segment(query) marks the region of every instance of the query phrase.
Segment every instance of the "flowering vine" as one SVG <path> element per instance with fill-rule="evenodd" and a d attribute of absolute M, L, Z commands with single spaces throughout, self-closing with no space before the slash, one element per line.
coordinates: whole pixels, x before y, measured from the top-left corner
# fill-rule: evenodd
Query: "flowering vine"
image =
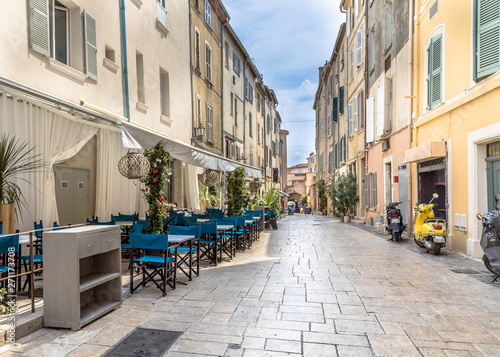
<path fill-rule="evenodd" d="M 250 199 L 250 194 L 248 189 L 245 185 L 245 169 L 242 167 L 237 167 L 234 172 L 228 174 L 227 179 L 227 198 L 228 214 L 229 216 L 238 215 L 243 215 L 244 211 L 244 207 L 246 207 L 249 199 Z"/>
<path fill-rule="evenodd" d="M 150 169 L 147 175 L 140 180 L 147 188 L 141 190 L 149 206 L 148 212 L 149 218 L 149 225 L 146 233 L 155 234 L 159 234 L 163 233 L 163 220 L 167 214 L 165 214 L 167 202 L 165 201 L 163 190 L 165 183 L 169 181 L 169 177 L 172 173 L 169 167 L 170 159 L 170 154 L 165 150 L 161 141 L 160 140 L 153 149 L 145 150 L 144 155 L 150 162 Z"/>

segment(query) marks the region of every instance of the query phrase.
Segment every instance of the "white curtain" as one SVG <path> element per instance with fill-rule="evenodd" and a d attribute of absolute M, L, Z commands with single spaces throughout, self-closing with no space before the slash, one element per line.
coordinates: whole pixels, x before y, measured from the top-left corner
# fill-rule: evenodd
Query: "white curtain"
<path fill-rule="evenodd" d="M 21 213 L 22 221 L 16 221 L 16 228 L 22 231 L 33 229 L 33 221 L 43 220 L 45 225 L 51 225 L 53 221 L 58 221 L 57 208 L 55 196 L 55 184 L 53 166 L 74 156 L 97 132 L 98 128 L 76 122 L 36 105 L 8 95 L 4 92 L 0 97 L 0 132 L 4 135 L 14 136 L 22 142 L 27 142 L 29 147 L 35 147 L 33 154 L 38 154 L 47 164 L 47 169 L 32 172 L 23 176 L 29 184 L 21 179 L 17 181 L 27 201 L 27 208 Z"/>
<path fill-rule="evenodd" d="M 198 178 L 199 168 L 193 165 L 185 164 L 185 180 L 184 184 L 185 188 L 186 206 L 188 208 L 196 209 L 200 209 L 199 201 L 198 186 Z"/>

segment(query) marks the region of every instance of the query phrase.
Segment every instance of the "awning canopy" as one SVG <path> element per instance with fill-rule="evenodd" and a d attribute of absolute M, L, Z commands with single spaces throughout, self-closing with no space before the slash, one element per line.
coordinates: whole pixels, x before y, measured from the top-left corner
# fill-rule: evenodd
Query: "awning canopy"
<path fill-rule="evenodd" d="M 277 191 L 283 196 L 288 197 L 289 197 L 289 194 L 286 193 L 280 190 Z"/>
<path fill-rule="evenodd" d="M 140 149 L 141 148 L 153 148 L 161 139 L 164 143 L 164 146 L 173 158 L 177 159 L 191 165 L 221 171 L 233 171 L 239 166 L 244 167 L 247 176 L 255 178 L 261 178 L 261 174 L 260 170 L 248 165 L 237 162 L 182 142 L 153 129 L 141 126 L 137 124 L 129 122 L 122 122 L 122 139 L 124 147 Z"/>
<path fill-rule="evenodd" d="M 437 142 L 430 142 L 405 151 L 405 161 L 409 163 L 414 163 L 426 161 L 444 157 L 446 156 L 446 146 L 444 141 L 439 141 Z"/>

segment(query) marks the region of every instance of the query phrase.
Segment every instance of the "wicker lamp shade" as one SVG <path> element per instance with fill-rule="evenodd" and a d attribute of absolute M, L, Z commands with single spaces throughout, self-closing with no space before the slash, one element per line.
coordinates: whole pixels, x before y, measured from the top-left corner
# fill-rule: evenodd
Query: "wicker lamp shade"
<path fill-rule="evenodd" d="M 128 153 L 120 159 L 118 163 L 118 169 L 121 175 L 129 179 L 139 179 L 143 177 L 148 173 L 150 166 L 149 162 L 145 156 L 139 153 Z"/>
<path fill-rule="evenodd" d="M 208 170 L 203 173 L 204 174 L 199 175 L 199 179 L 202 184 L 206 186 L 217 186 L 219 182 L 219 174 L 217 171 L 213 170 Z"/>

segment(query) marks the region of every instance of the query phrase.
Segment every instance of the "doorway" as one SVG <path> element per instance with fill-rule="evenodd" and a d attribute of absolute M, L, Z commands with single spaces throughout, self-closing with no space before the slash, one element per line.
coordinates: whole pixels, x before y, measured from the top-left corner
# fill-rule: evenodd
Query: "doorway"
<path fill-rule="evenodd" d="M 85 223 L 87 218 L 90 218 L 90 170 L 63 166 L 54 166 L 55 181 L 56 201 L 59 219 L 59 225 L 63 225 Z"/>
<path fill-rule="evenodd" d="M 440 196 L 432 201 L 436 205 L 433 210 L 434 210 L 435 216 L 448 220 L 447 212 L 446 181 L 446 162 L 445 157 L 424 162 L 418 164 L 418 193 L 419 191 L 418 204 L 427 203 L 433 198 L 433 193 L 436 193 Z"/>
<path fill-rule="evenodd" d="M 487 158 L 487 166 L 488 178 L 487 176 L 488 184 L 488 209 L 489 211 L 497 209 L 498 211 L 500 208 L 500 201 L 496 202 L 495 195 L 500 192 L 500 156 L 495 157 Z"/>

